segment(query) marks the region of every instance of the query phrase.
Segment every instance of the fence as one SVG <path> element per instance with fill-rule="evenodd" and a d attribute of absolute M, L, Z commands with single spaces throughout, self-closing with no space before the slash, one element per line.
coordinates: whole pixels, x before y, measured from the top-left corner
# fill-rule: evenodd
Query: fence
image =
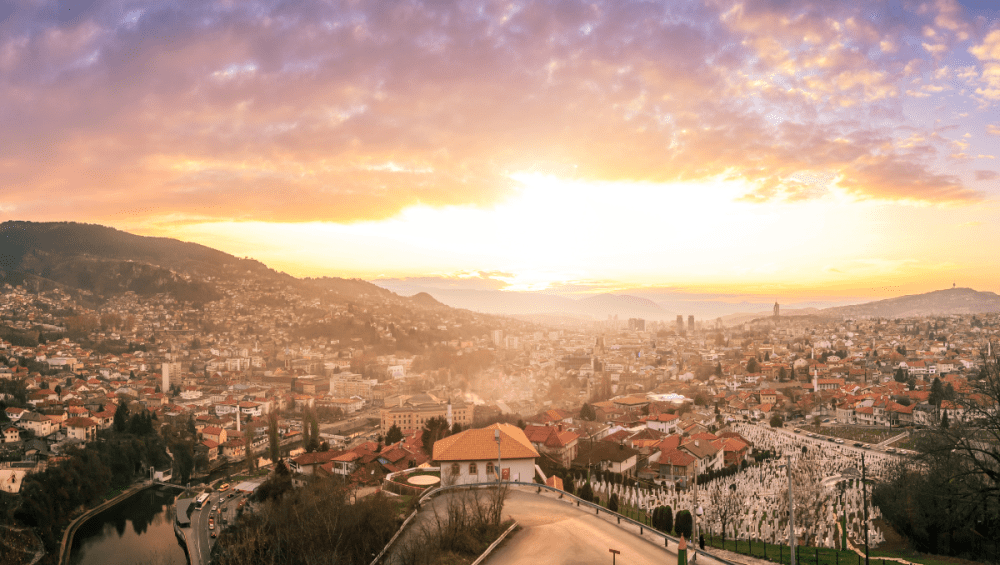
<path fill-rule="evenodd" d="M 781 544 L 773 544 L 758 540 L 744 539 L 724 539 L 720 536 L 706 535 L 705 540 L 705 545 L 761 559 L 765 559 L 777 563 L 791 563 L 791 556 L 789 546 Z M 865 558 L 849 550 L 840 550 L 807 546 L 795 546 L 796 563 L 800 565 L 862 565 Z M 895 565 L 893 560 L 877 558 L 869 558 L 870 565 Z"/>
<path fill-rule="evenodd" d="M 426 487 L 421 487 L 410 485 L 402 484 L 394 481 L 384 480 L 381 488 L 385 491 L 391 492 L 398 495 L 405 496 L 419 496 L 425 492 Z"/>

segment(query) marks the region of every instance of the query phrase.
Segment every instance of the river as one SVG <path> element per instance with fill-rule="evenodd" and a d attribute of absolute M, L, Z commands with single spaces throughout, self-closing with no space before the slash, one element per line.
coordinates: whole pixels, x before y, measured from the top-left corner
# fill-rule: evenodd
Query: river
<path fill-rule="evenodd" d="M 174 502 L 180 490 L 166 487 L 155 487 L 144 490 L 122 502 L 92 517 L 79 527 L 74 537 L 69 561 L 74 565 L 188 565 L 187 556 L 174 531 Z"/>

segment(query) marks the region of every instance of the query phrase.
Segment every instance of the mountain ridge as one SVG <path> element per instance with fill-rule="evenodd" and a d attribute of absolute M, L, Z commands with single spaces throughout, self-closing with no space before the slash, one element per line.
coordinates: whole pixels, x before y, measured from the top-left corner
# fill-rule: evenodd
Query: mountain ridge
<path fill-rule="evenodd" d="M 361 279 L 345 279 L 336 277 L 298 278 L 270 268 L 260 261 L 238 257 L 204 245 L 170 238 L 137 235 L 105 226 L 72 222 L 43 222 L 7 221 L 0 224 L 0 282 L 15 284 L 27 283 L 39 289 L 66 288 L 74 290 L 98 302 L 118 294 L 131 291 L 141 296 L 167 292 L 180 301 L 202 304 L 222 297 L 211 282 L 213 278 L 253 276 L 279 285 L 284 284 L 318 292 L 331 292 L 347 299 L 368 295 L 396 298 L 420 305 Z"/>

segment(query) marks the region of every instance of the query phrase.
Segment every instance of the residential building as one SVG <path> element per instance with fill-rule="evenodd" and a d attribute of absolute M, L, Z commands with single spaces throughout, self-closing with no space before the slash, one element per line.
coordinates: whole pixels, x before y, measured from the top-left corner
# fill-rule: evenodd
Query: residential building
<path fill-rule="evenodd" d="M 539 455 L 521 428 L 508 424 L 494 424 L 485 428 L 467 430 L 442 439 L 435 443 L 433 449 L 433 459 L 441 468 L 441 479 L 443 485 L 486 482 L 499 479 L 530 482 L 535 474 L 535 461 Z"/>
<path fill-rule="evenodd" d="M 405 435 L 422 428 L 427 421 L 434 418 L 443 417 L 452 425 L 458 422 L 463 428 L 469 426 L 472 421 L 472 407 L 463 402 L 453 403 L 449 400 L 441 399 L 429 393 L 423 393 L 415 395 L 402 395 L 397 397 L 395 405 L 384 407 L 381 411 L 381 427 L 382 433 L 386 433 L 395 424 Z"/>
<path fill-rule="evenodd" d="M 84 417 L 75 417 L 67 419 L 64 423 L 66 429 L 67 437 L 72 440 L 77 440 L 83 442 L 88 442 L 96 439 L 96 435 L 99 425 L 93 419 Z"/>

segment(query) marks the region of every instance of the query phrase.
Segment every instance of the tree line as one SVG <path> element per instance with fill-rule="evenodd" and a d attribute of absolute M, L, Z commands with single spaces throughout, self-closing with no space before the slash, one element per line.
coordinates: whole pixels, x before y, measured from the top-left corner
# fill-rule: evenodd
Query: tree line
<path fill-rule="evenodd" d="M 970 377 L 968 394 L 958 397 L 936 378 L 931 391 L 933 405 L 949 399 L 964 412 L 964 418 L 942 419 L 938 426 L 917 437 L 917 462 L 901 462 L 887 479 L 876 484 L 873 490 L 873 500 L 896 531 L 908 537 L 915 550 L 994 562 L 1000 557 L 1000 426 L 1000 359 L 995 356 L 982 359 L 982 370 Z"/>
<path fill-rule="evenodd" d="M 73 516 L 83 509 L 100 503 L 110 492 L 129 487 L 136 478 L 144 475 L 148 467 L 167 466 L 170 462 L 163 439 L 136 419 L 136 430 L 144 433 L 137 434 L 128 430 L 120 432 L 112 429 L 100 432 L 97 440 L 80 447 L 69 448 L 66 459 L 55 464 L 50 464 L 44 471 L 27 475 L 24 479 L 20 493 L 20 504 L 12 510 L 11 519 L 34 529 L 49 552 L 58 549 L 63 529 Z"/>

